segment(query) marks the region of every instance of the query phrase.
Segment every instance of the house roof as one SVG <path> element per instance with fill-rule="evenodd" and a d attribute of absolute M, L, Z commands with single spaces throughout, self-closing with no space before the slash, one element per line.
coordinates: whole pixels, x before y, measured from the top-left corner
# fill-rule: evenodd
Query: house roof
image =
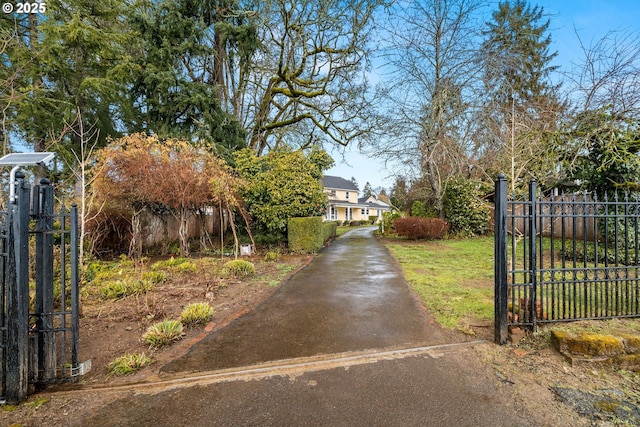
<path fill-rule="evenodd" d="M 367 197 L 362 197 L 358 199 L 358 203 L 365 204 L 365 203 L 374 204 L 378 205 L 389 206 L 388 204 L 379 199 L 376 196 L 372 195 Z"/>
<path fill-rule="evenodd" d="M 354 183 L 350 181 L 340 177 L 324 175 L 322 179 L 322 185 L 326 188 L 337 189 L 355 191 L 359 191 L 357 187 Z"/>
<path fill-rule="evenodd" d="M 357 203 L 349 201 L 343 200 L 330 200 L 329 205 L 344 207 L 361 208 L 370 208 L 380 210 L 390 210 L 390 206 L 382 202 L 378 203 L 372 202 L 361 202 L 360 199 Z"/>

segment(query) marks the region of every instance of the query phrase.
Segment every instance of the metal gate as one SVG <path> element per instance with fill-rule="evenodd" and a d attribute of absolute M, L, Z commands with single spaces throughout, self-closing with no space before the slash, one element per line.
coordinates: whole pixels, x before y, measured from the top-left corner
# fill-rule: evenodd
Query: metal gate
<path fill-rule="evenodd" d="M 21 173 L 17 173 L 15 187 L 15 200 L 9 202 L 7 211 L 0 214 L 0 400 L 13 404 L 20 402 L 37 387 L 47 384 L 74 380 L 82 373 L 83 365 L 78 363 L 79 317 L 78 268 L 78 214 L 75 204 L 68 212 L 64 207 L 59 214 L 54 214 L 54 199 L 53 188 L 45 178 L 32 189 Z"/>
<path fill-rule="evenodd" d="M 640 197 L 622 193 L 599 197 L 595 194 L 575 194 L 544 197 L 538 194 L 535 181 L 529 182 L 529 194 L 524 197 L 507 197 L 507 180 L 501 175 L 496 182 L 495 239 L 495 341 L 501 344 L 507 342 L 509 326 L 534 329 L 540 324 L 588 319 L 640 318 Z"/>

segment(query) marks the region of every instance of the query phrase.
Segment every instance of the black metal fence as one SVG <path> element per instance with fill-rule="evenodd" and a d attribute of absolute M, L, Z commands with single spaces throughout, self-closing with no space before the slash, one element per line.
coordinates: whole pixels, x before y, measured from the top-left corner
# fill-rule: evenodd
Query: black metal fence
<path fill-rule="evenodd" d="M 529 182 L 529 195 L 523 198 L 508 197 L 507 182 L 503 175 L 496 182 L 495 239 L 495 341 L 501 344 L 507 342 L 509 326 L 526 327 L 535 330 L 539 323 L 629 317 L 640 317 L 640 200 L 627 194 L 598 198 L 588 194 L 538 197 L 535 181 Z"/>
<path fill-rule="evenodd" d="M 9 203 L 7 212 L 0 213 L 0 399 L 8 403 L 17 403 L 24 399 L 32 389 L 39 385 L 76 379 L 83 367 L 78 361 L 79 322 L 78 263 L 78 214 L 75 205 L 68 212 L 64 207 L 58 215 L 53 212 L 53 188 L 46 179 L 32 189 L 22 175 L 17 175 L 15 202 Z"/>

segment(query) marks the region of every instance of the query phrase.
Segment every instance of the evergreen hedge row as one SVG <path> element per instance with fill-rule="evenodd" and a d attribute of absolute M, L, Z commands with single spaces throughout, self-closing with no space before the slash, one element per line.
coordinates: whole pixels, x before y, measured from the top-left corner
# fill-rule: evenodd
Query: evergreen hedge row
<path fill-rule="evenodd" d="M 327 240 L 336 236 L 337 223 L 333 222 L 323 222 L 322 217 L 306 217 L 302 218 L 290 218 L 288 222 L 288 244 L 290 252 L 299 253 L 314 253 L 319 251 Z"/>

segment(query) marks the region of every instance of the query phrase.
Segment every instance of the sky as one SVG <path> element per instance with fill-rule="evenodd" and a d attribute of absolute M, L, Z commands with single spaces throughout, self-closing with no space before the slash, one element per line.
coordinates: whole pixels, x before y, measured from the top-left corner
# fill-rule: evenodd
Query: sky
<path fill-rule="evenodd" d="M 577 33 L 582 41 L 587 46 L 603 37 L 611 30 L 640 30 L 640 0 L 540 0 L 529 2 L 532 6 L 537 4 L 543 8 L 550 21 L 550 31 L 552 39 L 551 52 L 557 51 L 558 55 L 552 63 L 566 69 L 579 60 L 581 51 Z M 339 176 L 348 179 L 354 176 L 361 190 L 367 181 L 374 187 L 385 187 L 388 191 L 394 182 L 394 165 L 386 165 L 381 159 L 371 158 L 360 154 L 356 148 L 350 147 L 344 150 L 329 151 L 337 164 L 325 174 Z M 492 6 L 492 10 L 497 9 L 497 0 Z"/>

